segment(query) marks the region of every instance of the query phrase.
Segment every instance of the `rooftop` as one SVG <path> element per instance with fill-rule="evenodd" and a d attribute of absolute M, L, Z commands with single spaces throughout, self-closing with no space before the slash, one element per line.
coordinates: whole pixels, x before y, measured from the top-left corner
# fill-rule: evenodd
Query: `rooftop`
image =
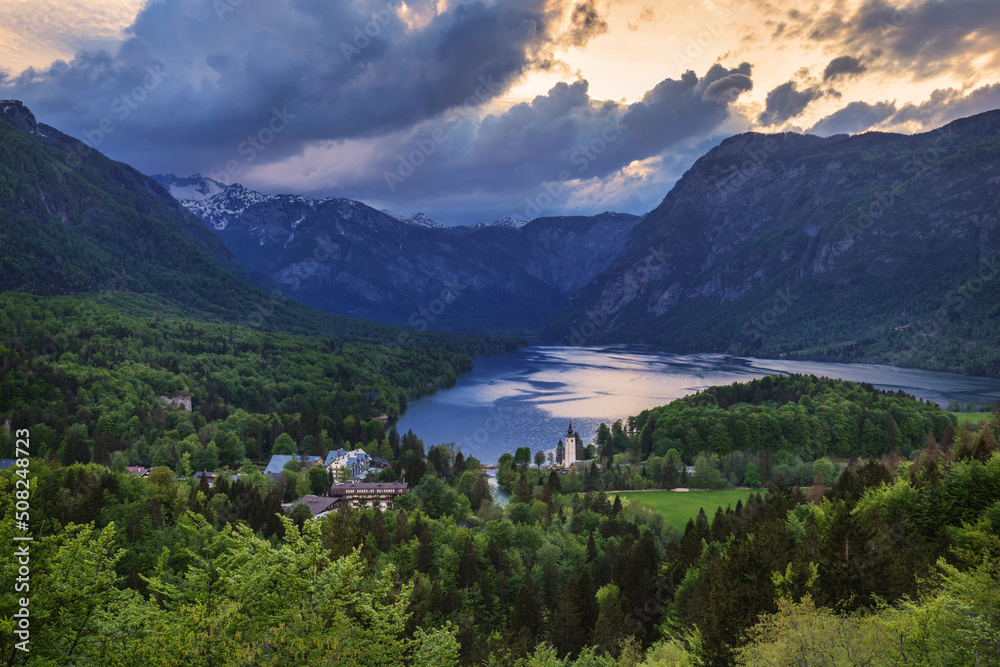
<path fill-rule="evenodd" d="M 303 504 L 308 507 L 314 517 L 327 512 L 334 508 L 338 503 L 340 499 L 328 497 L 312 495 L 306 495 L 294 502 L 287 504 L 288 511 L 298 504 Z"/>

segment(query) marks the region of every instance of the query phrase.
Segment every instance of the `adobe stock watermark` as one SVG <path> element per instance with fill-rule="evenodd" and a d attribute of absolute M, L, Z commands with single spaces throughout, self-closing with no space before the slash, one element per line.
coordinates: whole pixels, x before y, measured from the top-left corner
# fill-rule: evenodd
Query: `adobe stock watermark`
<path fill-rule="evenodd" d="M 377 12 L 372 12 L 371 19 L 363 26 L 355 26 L 352 44 L 341 40 L 340 49 L 346 63 L 350 63 L 354 57 L 361 55 L 362 51 L 370 46 L 373 39 L 378 37 L 384 28 L 388 26 L 392 19 L 391 13 L 384 9 Z"/>
<path fill-rule="evenodd" d="M 250 164 L 275 141 L 276 137 L 284 131 L 296 116 L 288 111 L 287 105 L 281 109 L 272 108 L 270 117 L 258 131 L 248 136 L 235 147 L 236 154 L 244 158 L 240 160 L 234 159 L 228 161 L 222 171 L 210 173 L 210 178 L 226 185 L 232 185 L 234 177 L 240 175 L 245 166 Z"/>
<path fill-rule="evenodd" d="M 444 280 L 442 288 L 438 296 L 413 312 L 407 320 L 410 327 L 419 331 L 426 331 L 428 327 L 443 315 L 451 304 L 457 300 L 468 287 L 468 285 L 461 285 L 456 281 Z M 411 328 L 404 328 L 397 335 L 395 340 L 389 347 L 394 350 L 400 350 L 414 343 Z M 378 377 L 389 361 L 388 357 L 383 357 L 377 365 L 371 358 L 365 358 L 365 364 L 368 371 L 373 378 Z"/>
<path fill-rule="evenodd" d="M 728 10 L 720 13 L 708 20 L 703 22 L 701 30 L 693 37 L 689 37 L 682 50 L 675 50 L 672 55 L 673 61 L 676 66 L 683 68 L 690 68 L 695 64 L 694 60 L 705 54 L 706 50 L 722 35 L 725 30 L 734 20 L 734 16 Z"/>
<path fill-rule="evenodd" d="M 266 318 L 273 316 L 278 306 L 285 305 L 288 301 L 287 297 L 279 290 L 272 290 L 269 294 L 266 300 L 257 304 L 255 310 L 249 314 L 245 321 L 248 326 L 259 329 L 263 327 Z"/>
<path fill-rule="evenodd" d="M 30 542 L 34 539 L 29 533 L 30 491 L 30 432 L 26 429 L 18 429 L 15 433 L 15 467 L 15 526 L 18 533 L 12 537 L 15 547 L 12 560 L 16 560 L 17 574 L 13 583 L 14 592 L 26 596 L 17 598 L 16 610 L 12 617 L 13 632 L 20 641 L 15 644 L 15 648 L 26 653 L 30 653 L 30 627 L 31 623 L 30 604 L 30 581 L 31 577 L 30 558 Z"/>
<path fill-rule="evenodd" d="M 213 7 L 215 10 L 220 21 L 224 21 L 226 17 L 226 14 L 230 13 L 243 4 L 244 0 L 213 0 Z"/>
<path fill-rule="evenodd" d="M 787 286 L 784 290 L 777 290 L 770 307 L 764 309 L 758 317 L 753 317 L 742 326 L 741 331 L 744 335 L 750 337 L 751 343 L 762 339 L 765 333 L 775 325 L 783 314 L 787 312 L 792 303 L 799 299 L 799 295 L 793 295 Z"/>
<path fill-rule="evenodd" d="M 978 266 L 976 277 L 970 279 L 958 287 L 951 290 L 945 295 L 944 303 L 935 311 L 917 323 L 913 326 L 902 327 L 904 331 L 904 339 L 908 339 L 910 345 L 918 349 L 925 345 L 940 327 L 947 324 L 951 319 L 951 313 L 960 313 L 971 303 L 976 299 L 988 282 L 995 280 L 1000 274 L 1000 253 L 986 259 Z"/>
<path fill-rule="evenodd" d="M 897 179 L 883 192 L 876 196 L 874 200 L 860 211 L 855 222 L 842 221 L 839 225 L 844 228 L 848 241 L 853 241 L 855 237 L 868 230 L 896 203 L 899 196 L 906 188 L 908 181 L 904 179 Z M 921 151 L 912 159 L 907 162 L 903 170 L 905 174 L 915 175 L 941 161 L 955 145 L 957 136 L 952 129 L 944 129 L 935 139 L 931 146 Z"/>
<path fill-rule="evenodd" d="M 461 285 L 456 282 L 444 280 L 442 289 L 438 297 L 430 301 L 426 307 L 421 307 L 408 318 L 409 325 L 423 332 L 432 323 L 444 313 L 448 306 L 455 302 L 468 287 L 468 285 Z"/>
<path fill-rule="evenodd" d="M 664 252 L 658 248 L 651 248 L 647 254 L 642 259 L 635 263 L 636 268 L 631 271 L 631 278 L 625 287 L 622 300 L 626 302 L 632 302 L 650 281 L 654 274 L 663 270 L 667 266 L 667 261 L 674 255 Z M 602 303 L 599 307 L 586 313 L 587 317 L 579 326 L 574 324 L 570 328 L 567 340 L 570 346 L 582 346 L 606 324 L 610 316 L 618 310 Z"/>
<path fill-rule="evenodd" d="M 891 23 L 880 18 L 877 25 L 881 31 L 883 37 L 896 28 L 904 26 L 916 12 L 917 7 L 920 3 L 916 0 L 912 0 L 902 7 L 894 9 L 891 19 Z"/>
<path fill-rule="evenodd" d="M 16 22 L 12 27 L 16 29 L 12 31 L 14 39 L 25 38 L 32 39 L 36 37 L 41 30 L 53 23 L 52 18 L 55 13 L 54 8 L 42 6 L 29 17 Z"/>
<path fill-rule="evenodd" d="M 731 166 L 714 179 L 716 189 L 720 197 L 725 199 L 736 190 L 741 187 L 762 168 L 769 158 L 778 152 L 780 147 L 773 136 L 770 136 L 762 142 L 761 147 L 751 149 L 748 145 L 744 149 L 744 154 L 748 157 L 740 163 Z"/>
<path fill-rule="evenodd" d="M 160 65 L 146 67 L 147 73 L 142 82 L 125 93 L 114 99 L 110 106 L 110 113 L 99 121 L 96 127 L 82 132 L 83 141 L 68 149 L 65 161 L 68 166 L 75 169 L 82 164 L 82 158 L 88 155 L 92 151 L 98 149 L 105 139 L 116 131 L 118 126 L 111 114 L 115 116 L 120 123 L 127 120 L 131 114 L 145 102 L 149 94 L 159 86 L 165 78 L 169 77 L 170 73 Z"/>
<path fill-rule="evenodd" d="M 315 239 L 315 245 L 313 249 L 312 256 L 294 264 L 282 272 L 280 276 L 281 283 L 290 286 L 293 291 L 298 290 L 304 281 L 308 280 L 319 274 L 321 267 L 339 250 L 339 244 L 333 242 L 329 234 L 319 234 Z"/>
<path fill-rule="evenodd" d="M 393 192 L 410 177 L 433 155 L 437 152 L 439 146 L 447 142 L 456 128 L 477 108 L 501 91 L 501 87 L 494 81 L 491 74 L 487 77 L 479 76 L 474 94 L 466 98 L 462 105 L 448 112 L 445 117 L 445 127 L 436 127 L 425 137 L 416 137 L 411 143 L 412 147 L 397 155 L 399 164 L 394 171 L 386 170 L 384 176 L 388 189 Z"/>
<path fill-rule="evenodd" d="M 461 437 L 460 441 L 455 444 L 467 455 L 476 455 L 487 445 L 494 436 L 502 430 L 507 423 L 506 417 L 509 416 L 509 411 L 499 403 L 494 403 L 490 408 L 486 417 L 479 426 L 469 433 Z"/>
<path fill-rule="evenodd" d="M 577 146 L 570 156 L 570 164 L 577 167 L 576 174 L 582 174 L 623 135 L 628 128 L 620 116 L 607 122 L 599 135 L 582 145 Z M 559 172 L 556 180 L 543 183 L 538 189 L 534 197 L 526 197 L 525 204 L 524 217 L 528 219 L 539 217 L 543 211 L 553 206 L 558 198 L 568 191 L 568 185 L 577 175 L 566 169 Z"/>

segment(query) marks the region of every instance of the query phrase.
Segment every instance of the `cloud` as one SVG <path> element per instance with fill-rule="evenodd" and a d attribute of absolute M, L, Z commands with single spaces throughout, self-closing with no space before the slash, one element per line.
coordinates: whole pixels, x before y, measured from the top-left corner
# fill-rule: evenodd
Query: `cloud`
<path fill-rule="evenodd" d="M 768 126 L 780 125 L 801 114 L 809 103 L 823 96 L 823 92 L 817 87 L 811 87 L 800 90 L 796 81 L 788 81 L 769 91 L 765 103 L 765 110 L 759 114 L 758 121 L 761 125 Z"/>
<path fill-rule="evenodd" d="M 910 103 L 904 104 L 891 119 L 890 124 L 902 126 L 909 125 L 918 130 L 935 128 L 957 119 L 1000 108 L 1000 84 L 993 84 L 980 87 L 968 93 L 954 89 L 939 89 L 932 92 L 928 100 L 918 104 Z"/>
<path fill-rule="evenodd" d="M 570 20 L 571 27 L 564 36 L 564 42 L 569 45 L 579 47 L 585 45 L 591 38 L 608 33 L 609 25 L 598 4 L 598 0 L 586 0 L 573 7 Z"/>
<path fill-rule="evenodd" d="M 824 70 L 823 77 L 823 82 L 843 76 L 848 77 L 865 72 L 866 67 L 861 60 L 852 56 L 846 55 L 831 60 Z"/>
<path fill-rule="evenodd" d="M 866 131 L 888 119 L 896 112 L 896 105 L 891 102 L 880 102 L 873 105 L 859 101 L 850 103 L 841 109 L 825 117 L 809 128 L 808 133 L 828 136 L 847 133 L 854 134 Z"/>
<path fill-rule="evenodd" d="M 834 46 L 857 53 L 869 50 L 880 50 L 883 56 L 868 64 L 869 68 L 890 72 L 898 78 L 908 74 L 910 79 L 918 80 L 942 74 L 969 76 L 974 74 L 983 66 L 983 58 L 992 66 L 1000 65 L 1000 42 L 995 38 L 1000 29 L 1000 17 L 995 0 L 927 0 L 920 2 L 909 0 L 862 0 L 851 12 L 843 2 L 832 2 L 826 11 L 803 11 L 792 9 L 786 12 L 781 30 L 773 36 L 792 42 L 806 40 L 821 43 L 828 48 Z"/>
<path fill-rule="evenodd" d="M 281 178 L 320 191 L 334 182 L 349 196 L 381 202 L 401 201 L 411 208 L 440 210 L 467 207 L 472 199 L 485 216 L 492 213 L 524 215 L 524 200 L 554 182 L 564 182 L 558 205 L 571 206 L 578 190 L 590 192 L 601 183 L 611 186 L 643 179 L 660 180 L 634 165 L 657 160 L 667 152 L 688 165 L 711 145 L 710 139 L 731 131 L 732 105 L 739 92 L 752 88 L 750 65 L 729 69 L 715 64 L 701 78 L 691 70 L 677 79 L 664 79 L 633 104 L 592 99 L 587 81 L 555 84 L 547 93 L 500 113 L 486 116 L 451 114 L 398 134 L 369 140 L 361 151 L 340 144 L 314 148 L 307 157 L 296 157 L 254 175 L 265 181 Z M 652 196 L 644 191 L 644 201 L 650 205 L 662 199 L 665 189 Z M 612 196 L 628 199 L 631 193 L 617 192 Z M 349 168 L 344 167 L 346 154 L 350 154 Z"/>
<path fill-rule="evenodd" d="M 644 23 L 651 22 L 655 19 L 655 8 L 651 5 L 643 5 L 638 18 L 636 24 L 629 22 L 626 24 L 629 31 L 637 31 L 640 24 Z"/>
<path fill-rule="evenodd" d="M 491 4 L 474 2 L 435 3 L 410 3 L 429 18 L 419 26 L 399 19 L 392 4 L 384 0 L 330 3 L 325 0 L 151 0 L 140 13 L 117 50 L 80 51 L 72 61 L 0 79 L 0 97 L 22 98 L 39 118 L 73 135 L 100 138 L 98 149 L 147 171 L 217 170 L 231 160 L 248 167 L 298 154 L 309 142 L 374 137 L 406 129 L 474 100 L 481 105 L 504 93 L 532 70 L 550 66 L 553 49 L 565 39 L 561 27 L 572 14 L 572 39 L 580 45 L 600 31 L 600 21 L 583 5 L 572 5 L 569 0 L 512 0 Z M 245 165 L 240 146 L 267 129 L 276 110 L 292 119 L 256 156 L 254 165 Z M 155 86 L 148 86 L 151 72 L 160 73 Z M 97 133 L 102 123 L 114 131 Z"/>

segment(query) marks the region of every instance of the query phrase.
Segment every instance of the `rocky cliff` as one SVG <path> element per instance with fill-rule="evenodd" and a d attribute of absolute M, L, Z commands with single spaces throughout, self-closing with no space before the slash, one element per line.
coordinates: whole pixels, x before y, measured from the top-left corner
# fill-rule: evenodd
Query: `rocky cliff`
<path fill-rule="evenodd" d="M 642 341 L 681 350 L 709 350 L 827 359 L 883 361 L 988 374 L 1000 373 L 996 331 L 1000 330 L 1000 222 L 1000 112 L 989 112 L 919 136 L 878 133 L 824 138 L 791 134 L 767 135 L 749 133 L 730 138 L 698 160 L 657 207 L 633 229 L 622 253 L 607 270 L 573 296 L 571 307 L 550 322 L 546 333 L 551 340 Z"/>

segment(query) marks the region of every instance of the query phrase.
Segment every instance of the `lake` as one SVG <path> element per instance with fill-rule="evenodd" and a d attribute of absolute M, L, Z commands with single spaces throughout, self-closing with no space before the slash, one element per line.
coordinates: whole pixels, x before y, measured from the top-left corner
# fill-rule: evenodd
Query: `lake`
<path fill-rule="evenodd" d="M 592 442 L 599 422 L 611 423 L 713 385 L 728 384 L 773 374 L 803 373 L 868 383 L 884 389 L 901 389 L 919 398 L 932 400 L 943 406 L 952 401 L 994 404 L 1000 397 L 1000 380 L 888 366 L 757 359 L 715 354 L 672 355 L 639 344 L 580 347 L 533 346 L 505 355 L 476 358 L 474 370 L 459 377 L 455 386 L 412 402 L 396 424 L 401 434 L 411 429 L 429 446 L 447 442 L 457 443 L 464 453 L 489 464 L 520 446 L 551 451 L 565 434 L 570 421 L 586 443 Z"/>

